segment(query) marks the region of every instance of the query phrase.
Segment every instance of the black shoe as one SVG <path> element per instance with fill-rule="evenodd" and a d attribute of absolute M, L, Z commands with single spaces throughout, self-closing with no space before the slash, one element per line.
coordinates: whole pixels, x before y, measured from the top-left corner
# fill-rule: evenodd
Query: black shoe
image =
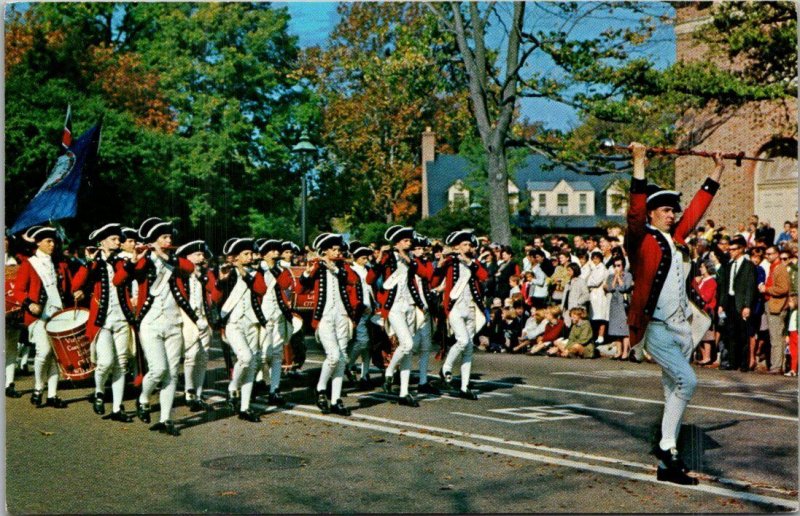
<path fill-rule="evenodd" d="M 38 407 L 42 405 L 42 396 L 43 394 L 41 390 L 34 390 L 32 394 L 30 399 L 30 403 Z"/>
<path fill-rule="evenodd" d="M 336 403 L 332 405 L 330 409 L 332 413 L 344 416 L 350 416 L 351 412 L 349 408 L 346 407 L 340 398 Z"/>
<path fill-rule="evenodd" d="M 330 403 L 326 394 L 324 390 L 316 392 L 317 396 L 316 404 L 323 414 L 327 414 L 330 413 L 331 409 Z"/>
<path fill-rule="evenodd" d="M 398 399 L 398 404 L 400 405 L 412 407 L 419 407 L 419 402 L 410 394 L 405 395 L 407 396 L 403 396 Z"/>
<path fill-rule="evenodd" d="M 151 422 L 150 412 L 150 408 L 149 404 L 142 404 L 137 399 L 136 404 L 136 415 L 142 422 L 147 423 Z"/>
<path fill-rule="evenodd" d="M 358 390 L 362 390 L 364 391 L 371 390 L 372 386 L 371 381 L 367 378 L 361 378 L 358 382 Z"/>
<path fill-rule="evenodd" d="M 236 412 L 240 412 L 241 400 L 237 391 L 229 391 L 228 394 L 227 404 L 231 411 Z"/>
<path fill-rule="evenodd" d="M 15 385 L 12 381 L 12 384 L 11 382 L 7 388 L 6 386 L 5 393 L 6 397 L 13 398 L 19 398 L 23 395 L 15 389 Z"/>
<path fill-rule="evenodd" d="M 239 419 L 251 422 L 260 422 L 259 413 L 253 409 L 249 408 L 245 411 L 241 411 L 237 414 Z"/>
<path fill-rule="evenodd" d="M 445 372 L 442 368 L 439 373 L 439 376 L 445 387 L 449 389 L 452 389 L 452 373 L 450 372 Z"/>
<path fill-rule="evenodd" d="M 269 394 L 268 401 L 268 405 L 274 405 L 280 407 L 285 406 L 286 402 L 285 398 L 278 392 L 274 392 Z"/>
<path fill-rule="evenodd" d="M 669 450 L 662 450 L 657 443 L 653 448 L 651 452 L 658 459 L 669 469 L 678 471 L 682 473 L 686 473 L 690 470 L 681 459 L 676 448 L 672 448 Z"/>
<path fill-rule="evenodd" d="M 202 400 L 198 399 L 191 399 L 187 401 L 187 405 L 191 413 L 192 412 L 197 412 L 210 410 L 208 404 Z"/>
<path fill-rule="evenodd" d="M 155 424 L 150 427 L 150 431 L 157 431 L 169 435 L 175 436 L 179 436 L 180 433 L 172 420 L 168 420 L 164 422 L 160 422 Z"/>
<path fill-rule="evenodd" d="M 346 368 L 344 373 L 345 375 L 346 380 L 351 384 L 355 384 L 356 380 L 355 376 L 349 367 L 347 368 Z"/>
<path fill-rule="evenodd" d="M 657 480 L 662 481 L 669 482 L 681 485 L 697 485 L 699 480 L 686 474 L 682 471 L 674 469 L 658 467 L 657 470 Z"/>
<path fill-rule="evenodd" d="M 387 376 L 384 380 L 382 387 L 384 391 L 388 394 L 392 394 L 392 387 L 394 383 L 394 380 L 392 376 Z"/>
<path fill-rule="evenodd" d="M 262 381 L 254 382 L 253 387 L 253 396 L 258 395 L 265 394 L 269 392 L 269 387 L 263 379 Z"/>
<path fill-rule="evenodd" d="M 477 400 L 478 398 L 477 394 L 468 388 L 467 390 L 460 390 L 459 393 L 459 397 L 464 399 L 473 400 Z"/>
<path fill-rule="evenodd" d="M 54 408 L 61 409 L 67 408 L 67 403 L 58 396 L 48 397 L 46 400 L 46 406 Z"/>
<path fill-rule="evenodd" d="M 112 412 L 108 419 L 114 421 L 122 422 L 125 423 L 129 423 L 133 421 L 133 417 L 124 412 L 124 411 L 121 407 L 121 410 L 117 412 Z"/>
<path fill-rule="evenodd" d="M 435 395 L 440 395 L 441 391 L 437 388 L 429 383 L 427 383 L 418 385 L 418 393 L 428 394 Z"/>
<path fill-rule="evenodd" d="M 105 409 L 103 395 L 100 393 L 95 393 L 93 405 L 93 409 L 96 415 L 101 415 L 105 414 Z"/>

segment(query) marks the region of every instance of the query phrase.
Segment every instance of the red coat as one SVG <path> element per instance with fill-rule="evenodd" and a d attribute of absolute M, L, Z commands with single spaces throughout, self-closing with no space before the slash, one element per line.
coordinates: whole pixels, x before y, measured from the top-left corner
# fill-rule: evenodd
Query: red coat
<path fill-rule="evenodd" d="M 115 286 L 111 284 L 113 280 L 109 281 L 105 268 L 106 261 L 98 259 L 80 267 L 72 280 L 72 292 L 83 291 L 84 296 L 90 296 L 89 308 L 90 312 L 86 333 L 89 340 L 93 340 L 95 336 L 105 322 L 107 315 L 109 297 L 111 288 L 117 289 L 117 293 L 124 316 L 130 324 L 135 324 L 136 318 L 127 301 L 127 294 L 124 286 Z M 109 261 L 115 269 L 115 276 L 124 266 L 125 260 L 113 258 Z"/>
<path fill-rule="evenodd" d="M 322 274 L 325 270 L 317 262 L 309 277 L 304 274 L 299 277 L 299 293 L 310 293 L 312 301 L 315 307 L 313 312 L 311 326 L 316 329 L 323 314 L 327 291 L 325 283 L 326 274 Z M 354 322 L 358 321 L 359 303 L 357 291 L 360 287 L 360 276 L 344 261 L 338 263 L 338 276 L 340 291 L 339 293 L 349 318 Z"/>
<path fill-rule="evenodd" d="M 416 258 L 411 260 L 407 277 L 409 290 L 415 305 L 421 309 L 425 306 L 422 300 L 422 296 L 427 294 L 424 292 L 420 292 L 414 279 L 415 275 L 418 275 L 429 282 L 433 279 L 433 265 L 427 262 Z M 382 277 L 385 282 L 397 269 L 398 264 L 393 251 L 384 255 L 381 261 L 373 270 L 375 271 L 372 277 L 374 285 L 377 281 L 377 277 Z M 387 290 L 383 288 L 377 289 L 376 298 L 379 305 L 377 311 L 384 319 L 387 319 L 394 302 L 397 292 L 398 287 L 396 286 L 391 289 Z M 370 278 L 368 275 L 368 282 Z"/>
<path fill-rule="evenodd" d="M 698 303 L 699 307 L 708 313 L 713 316 L 716 310 L 717 284 L 716 280 L 711 276 L 707 280 L 703 281 L 692 280 L 692 285 L 703 304 Z"/>
<path fill-rule="evenodd" d="M 251 304 L 258 320 L 262 326 L 266 326 L 266 320 L 260 307 L 263 296 L 266 292 L 266 285 L 262 271 L 259 268 L 254 275 L 245 277 L 244 280 L 250 292 L 251 300 Z M 233 289 L 237 281 L 238 275 L 237 269 L 233 267 L 226 279 L 215 279 L 209 281 L 210 293 L 212 302 L 222 307 Z M 227 324 L 227 316 L 223 322 L 223 324 Z M 213 272 L 209 272 L 213 277 Z"/>
<path fill-rule="evenodd" d="M 24 314 L 24 324 L 27 326 L 40 319 L 40 315 L 34 315 L 29 310 L 30 304 L 35 303 L 39 305 L 43 309 L 47 299 L 47 295 L 38 274 L 31 264 L 29 260 L 25 260 L 20 264 L 17 274 L 14 285 L 13 299 L 16 303 L 20 304 Z M 70 292 L 70 275 L 66 262 L 62 262 L 55 263 L 57 278 L 57 287 L 62 296 L 63 301 L 64 294 Z"/>
<path fill-rule="evenodd" d="M 276 290 L 276 298 L 279 309 L 287 320 L 291 322 L 293 315 L 291 310 L 292 306 L 291 302 L 286 292 L 295 290 L 295 281 L 290 271 L 281 267 L 276 266 L 264 272 L 264 274 L 270 274 L 274 277 L 276 281 L 272 288 Z M 266 280 L 265 282 L 265 295 L 266 293 Z M 259 303 L 259 311 L 262 309 Z"/>
<path fill-rule="evenodd" d="M 131 280 L 135 279 L 138 283 L 137 300 L 130 299 L 130 289 L 125 289 L 125 302 L 133 306 L 137 324 L 143 320 L 153 302 L 153 298 L 149 290 L 156 277 L 156 270 L 155 265 L 150 258 L 149 252 L 136 263 L 129 261 L 124 261 L 122 266 L 116 271 L 113 281 L 114 286 L 125 286 Z M 169 281 L 171 293 L 182 310 L 188 314 L 192 312 L 188 299 L 186 284 L 188 277 L 194 270 L 194 265 L 186 259 L 172 255 L 169 261 L 175 266 Z"/>
<path fill-rule="evenodd" d="M 634 179 L 631 182 L 627 222 L 627 232 L 625 242 L 635 286 L 632 292 L 628 321 L 630 328 L 632 345 L 638 344 L 643 338 L 659 297 L 671 263 L 671 253 L 669 244 L 659 231 L 647 227 L 646 190 L 646 180 Z M 672 236 L 674 242 L 680 246 L 685 245 L 685 238 L 702 218 L 720 184 L 708 178 L 694 197 L 673 229 Z"/>
<path fill-rule="evenodd" d="M 448 316 L 451 309 L 455 301 L 449 297 L 453 287 L 458 280 L 458 259 L 450 256 L 442 267 L 437 267 L 434 271 L 432 285 L 434 288 L 440 285 L 444 280 L 443 307 L 445 315 Z M 480 283 L 486 281 L 489 276 L 488 270 L 477 260 L 473 260 L 469 266 L 473 273 L 470 279 L 469 286 L 472 297 L 475 302 L 482 311 L 485 310 L 482 299 Z"/>

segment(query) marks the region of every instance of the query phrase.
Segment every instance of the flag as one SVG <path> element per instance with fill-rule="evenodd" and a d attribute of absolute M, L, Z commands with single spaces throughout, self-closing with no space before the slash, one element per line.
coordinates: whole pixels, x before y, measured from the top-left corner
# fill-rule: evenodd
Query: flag
<path fill-rule="evenodd" d="M 13 234 L 36 224 L 75 216 L 77 212 L 77 199 L 84 169 L 91 165 L 97 153 L 102 125 L 98 124 L 84 133 L 76 140 L 66 150 L 57 160 L 45 183 L 19 216 L 10 231 Z M 68 136 L 66 125 L 64 136 Z"/>
<path fill-rule="evenodd" d="M 64 128 L 62 138 L 62 145 L 64 151 L 69 150 L 72 143 L 72 138 L 71 115 L 71 105 L 68 105 L 68 108 L 65 120 Z"/>

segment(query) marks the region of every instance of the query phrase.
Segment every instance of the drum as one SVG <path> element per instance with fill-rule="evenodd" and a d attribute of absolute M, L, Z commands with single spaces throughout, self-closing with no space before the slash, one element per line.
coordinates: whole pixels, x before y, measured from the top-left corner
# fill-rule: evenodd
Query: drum
<path fill-rule="evenodd" d="M 82 308 L 68 308 L 56 312 L 45 325 L 45 329 L 50 337 L 55 356 L 61 370 L 65 377 L 75 381 L 84 380 L 92 376 L 95 366 L 91 363 L 90 352 L 90 342 L 86 334 L 86 327 L 89 317 L 89 310 Z"/>

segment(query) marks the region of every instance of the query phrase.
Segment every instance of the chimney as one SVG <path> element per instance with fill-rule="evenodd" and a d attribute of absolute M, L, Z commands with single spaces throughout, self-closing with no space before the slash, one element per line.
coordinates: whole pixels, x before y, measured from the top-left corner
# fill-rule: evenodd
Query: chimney
<path fill-rule="evenodd" d="M 422 135 L 422 178 L 422 218 L 428 218 L 430 214 L 429 211 L 428 185 L 427 170 L 427 162 L 435 160 L 435 150 L 436 140 L 435 133 L 431 131 L 431 127 L 426 127 L 425 131 Z"/>

